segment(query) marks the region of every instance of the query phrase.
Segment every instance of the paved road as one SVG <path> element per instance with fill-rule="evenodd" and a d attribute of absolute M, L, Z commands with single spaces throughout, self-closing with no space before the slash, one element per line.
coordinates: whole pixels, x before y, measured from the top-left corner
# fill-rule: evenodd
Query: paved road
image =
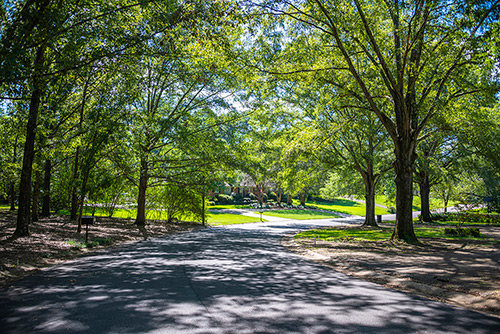
<path fill-rule="evenodd" d="M 499 333 L 500 319 L 495 318 L 395 291 L 338 273 L 290 253 L 279 245 L 282 234 L 317 225 L 346 223 L 345 219 L 335 220 L 274 222 L 216 228 L 146 241 L 112 250 L 104 251 L 50 269 L 22 280 L 8 290 L 0 291 L 0 333 L 279 333 Z"/>

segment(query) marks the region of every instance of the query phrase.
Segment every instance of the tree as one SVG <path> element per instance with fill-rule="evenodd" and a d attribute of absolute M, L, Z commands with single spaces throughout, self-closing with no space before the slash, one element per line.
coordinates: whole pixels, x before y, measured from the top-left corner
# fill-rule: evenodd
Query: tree
<path fill-rule="evenodd" d="M 279 55 L 261 59 L 272 66 L 255 65 L 264 68 L 266 72 L 293 80 L 301 80 L 295 75 L 309 73 L 309 77 L 329 82 L 337 96 L 355 98 L 377 116 L 392 140 L 394 148 L 394 166 L 396 189 L 397 218 L 392 239 L 417 242 L 412 221 L 413 171 L 418 141 L 429 121 L 445 106 L 454 99 L 479 90 L 482 83 L 463 75 L 481 64 L 492 65 L 492 58 L 486 41 L 492 37 L 491 24 L 498 17 L 498 2 L 479 3 L 469 2 L 424 1 L 414 2 L 397 1 L 376 3 L 358 0 L 330 3 L 319 0 L 312 0 L 299 3 L 288 1 L 266 1 L 259 5 L 266 12 L 282 18 L 278 29 L 264 29 L 263 34 L 275 36 L 284 35 L 283 26 L 287 37 L 277 42 L 276 37 L 266 45 L 267 50 L 283 50 Z"/>
<path fill-rule="evenodd" d="M 304 110 L 302 135 L 306 138 L 302 141 L 309 144 L 308 151 L 313 153 L 319 161 L 327 165 L 330 170 L 335 170 L 337 175 L 343 175 L 347 178 L 362 182 L 364 186 L 363 196 L 365 196 L 366 204 L 365 226 L 377 226 L 375 219 L 375 190 L 378 182 L 383 175 L 391 169 L 390 160 L 388 149 L 389 145 L 388 139 L 379 120 L 362 105 L 356 105 L 356 101 L 351 101 L 350 106 L 338 105 L 328 86 L 314 83 L 307 85 L 293 85 L 296 96 L 294 103 Z M 358 172 L 361 179 L 352 177 L 353 171 Z M 340 180 L 345 184 L 352 184 L 351 180 Z M 356 188 L 350 188 L 352 192 Z"/>

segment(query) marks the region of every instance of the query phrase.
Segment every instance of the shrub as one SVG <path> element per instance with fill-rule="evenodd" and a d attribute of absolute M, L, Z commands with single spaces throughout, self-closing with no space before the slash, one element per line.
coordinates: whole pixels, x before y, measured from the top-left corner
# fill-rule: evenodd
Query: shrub
<path fill-rule="evenodd" d="M 500 223 L 500 214 L 490 214 L 471 212 L 449 212 L 447 213 L 432 213 L 430 217 L 432 221 L 459 221 L 465 223 L 469 222 L 476 223 L 492 224 L 496 224 Z"/>
<path fill-rule="evenodd" d="M 219 194 L 216 196 L 218 204 L 232 204 L 234 203 L 234 199 L 231 195 Z"/>
<path fill-rule="evenodd" d="M 444 229 L 444 233 L 448 235 L 460 236 L 464 236 L 480 237 L 480 232 L 478 228 L 464 228 L 458 227 L 456 228 L 446 228 Z"/>

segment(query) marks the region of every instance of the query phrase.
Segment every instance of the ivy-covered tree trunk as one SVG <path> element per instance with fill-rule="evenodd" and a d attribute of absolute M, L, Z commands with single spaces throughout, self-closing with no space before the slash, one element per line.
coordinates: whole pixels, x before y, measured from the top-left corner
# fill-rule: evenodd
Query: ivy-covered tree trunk
<path fill-rule="evenodd" d="M 45 163 L 44 170 L 43 194 L 42 203 L 42 214 L 41 212 L 42 217 L 49 217 L 50 215 L 50 191 L 51 173 L 52 167 L 50 159 L 47 159 Z"/>
<path fill-rule="evenodd" d="M 148 167 L 148 163 L 145 158 L 141 158 L 141 167 L 140 172 L 139 189 L 137 207 L 137 214 L 135 224 L 140 225 L 145 225 L 146 219 L 146 194 L 148 183 L 149 175 Z"/>
<path fill-rule="evenodd" d="M 427 174 L 428 173 L 425 173 L 421 175 L 421 176 L 419 184 L 421 203 L 421 221 L 425 222 L 429 222 L 431 221 L 430 210 L 430 185 L 429 178 Z"/>
<path fill-rule="evenodd" d="M 32 222 L 37 222 L 38 220 L 38 210 L 40 187 L 40 173 L 37 169 L 35 172 L 35 179 L 33 187 L 32 214 Z"/>
<path fill-rule="evenodd" d="M 418 243 L 418 240 L 415 234 L 413 224 L 412 206 L 413 198 L 413 172 L 414 162 L 416 157 L 415 153 L 414 144 L 406 138 L 397 143 L 395 151 L 396 159 L 394 163 L 396 190 L 396 219 L 395 228 L 391 239 L 404 241 L 410 243 Z"/>
<path fill-rule="evenodd" d="M 30 101 L 26 131 L 26 136 L 24 148 L 23 161 L 19 191 L 19 202 L 16 229 L 14 233 L 15 237 L 30 236 L 29 225 L 31 221 L 31 194 L 33 162 L 34 158 L 35 149 L 36 128 L 40 103 L 43 90 L 42 71 L 44 64 L 45 46 L 41 45 L 37 49 L 34 65 L 33 80 L 33 89 Z"/>

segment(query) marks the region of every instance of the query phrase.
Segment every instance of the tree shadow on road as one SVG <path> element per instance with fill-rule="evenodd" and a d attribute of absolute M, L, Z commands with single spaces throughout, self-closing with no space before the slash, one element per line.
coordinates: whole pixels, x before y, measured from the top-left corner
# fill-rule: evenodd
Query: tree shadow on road
<path fill-rule="evenodd" d="M 262 230 L 245 230 L 218 228 L 140 242 L 134 245 L 101 252 L 51 269 L 22 280 L 8 290 L 0 291 L 1 333 L 153 333 L 158 332 L 183 333 L 400 333 L 425 331 L 449 333 L 493 333 L 500 327 L 500 320 L 432 301 L 386 289 L 376 285 L 352 278 L 312 263 L 288 252 L 279 245 L 280 234 L 269 234 Z"/>

